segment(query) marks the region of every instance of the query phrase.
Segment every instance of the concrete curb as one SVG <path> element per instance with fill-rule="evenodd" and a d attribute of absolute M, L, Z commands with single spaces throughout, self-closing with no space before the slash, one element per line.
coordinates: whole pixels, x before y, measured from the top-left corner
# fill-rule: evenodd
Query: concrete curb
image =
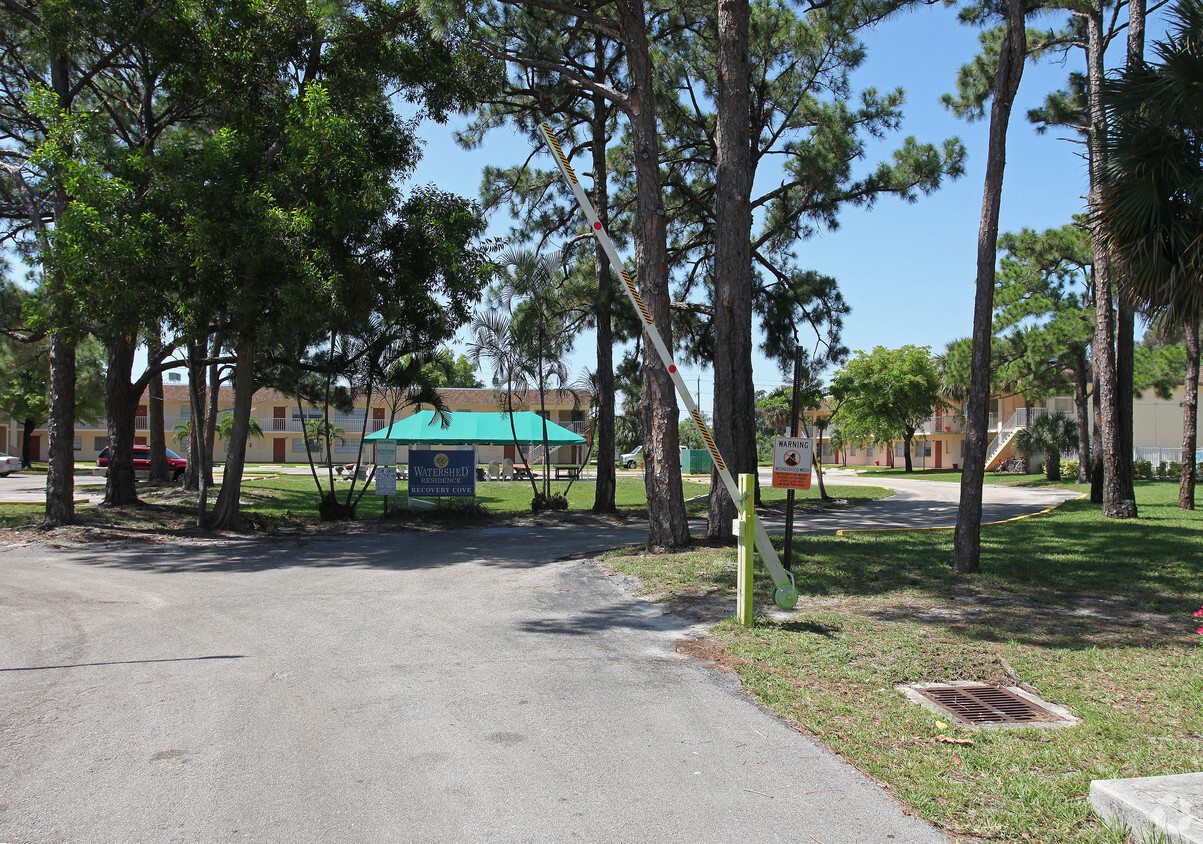
<path fill-rule="evenodd" d="M 1129 829 L 1134 840 L 1140 844 L 1203 844 L 1203 772 L 1178 775 L 1091 781 L 1089 799 L 1093 811 L 1109 823 Z"/>

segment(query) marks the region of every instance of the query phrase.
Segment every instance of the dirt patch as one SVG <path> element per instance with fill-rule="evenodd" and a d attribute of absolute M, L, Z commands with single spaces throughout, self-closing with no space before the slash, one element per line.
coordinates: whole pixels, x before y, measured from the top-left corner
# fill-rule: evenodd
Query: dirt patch
<path fill-rule="evenodd" d="M 635 518 L 621 514 L 599 514 L 586 511 L 547 511 L 537 514 L 497 516 L 456 511 L 424 511 L 420 514 L 397 513 L 384 519 L 313 522 L 244 514 L 245 531 L 239 532 L 206 530 L 195 527 L 195 502 L 185 502 L 187 494 L 174 489 L 155 490 L 139 504 L 117 508 L 88 508 L 77 511 L 77 524 L 52 528 L 41 525 L 0 528 L 0 544 L 41 544 L 73 546 L 101 543 L 138 544 L 158 544 L 177 541 L 217 541 L 341 536 L 353 536 L 393 532 L 436 531 L 493 527 L 519 527 L 569 525 L 622 526 Z"/>
<path fill-rule="evenodd" d="M 699 659 L 707 661 L 710 667 L 734 673 L 737 667 L 747 664 L 746 660 L 732 655 L 720 645 L 709 639 L 690 639 L 676 642 L 673 649 L 678 653 Z"/>

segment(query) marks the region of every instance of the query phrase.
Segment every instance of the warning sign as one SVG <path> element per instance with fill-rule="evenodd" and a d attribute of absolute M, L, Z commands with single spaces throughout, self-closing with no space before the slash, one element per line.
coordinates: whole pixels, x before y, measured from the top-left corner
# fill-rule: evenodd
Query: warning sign
<path fill-rule="evenodd" d="M 776 437 L 774 444 L 774 457 L 772 487 L 788 489 L 809 489 L 811 485 L 811 470 L 813 450 L 813 440 L 806 438 Z"/>

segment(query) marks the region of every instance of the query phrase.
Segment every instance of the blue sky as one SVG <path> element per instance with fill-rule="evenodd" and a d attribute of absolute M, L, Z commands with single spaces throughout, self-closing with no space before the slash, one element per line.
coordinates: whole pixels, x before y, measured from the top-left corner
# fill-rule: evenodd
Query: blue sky
<path fill-rule="evenodd" d="M 840 228 L 799 245 L 801 264 L 836 277 L 852 311 L 845 321 L 844 342 L 852 350 L 915 344 L 941 351 L 947 342 L 971 333 L 976 244 L 987 143 L 987 121 L 969 124 L 957 119 L 938 102 L 941 94 L 953 89 L 958 68 L 978 52 L 978 31 L 957 22 L 954 9 L 933 5 L 887 21 L 866 35 L 867 61 L 853 78 L 857 89 L 903 87 L 907 95 L 902 131 L 871 148 L 864 165 L 867 170 L 909 135 L 931 142 L 958 135 L 969 150 L 965 176 L 913 204 L 886 197 L 870 210 L 853 209 L 842 215 Z M 1087 172 L 1080 146 L 1060 138 L 1064 133 L 1037 135 L 1025 112 L 1040 103 L 1048 92 L 1064 86 L 1070 70 L 1082 67 L 1081 54 L 1072 54 L 1068 64 L 1043 62 L 1026 66 L 1008 137 L 1008 155 L 1000 231 L 1061 226 L 1083 209 Z M 426 126 L 426 150 L 414 181 L 476 197 L 482 166 L 515 164 L 530 152 L 525 140 L 502 130 L 488 137 L 480 148 L 467 153 L 451 141 L 451 127 Z M 711 373 L 704 369 L 682 366 L 683 376 L 705 411 L 712 406 Z M 757 355 L 754 378 L 757 389 L 771 389 L 785 381 L 774 364 Z M 592 336 L 579 341 L 571 361 L 574 372 L 592 364 Z M 493 221 L 493 234 L 505 232 L 504 221 Z M 1118 58 L 1124 45 L 1112 48 Z"/>

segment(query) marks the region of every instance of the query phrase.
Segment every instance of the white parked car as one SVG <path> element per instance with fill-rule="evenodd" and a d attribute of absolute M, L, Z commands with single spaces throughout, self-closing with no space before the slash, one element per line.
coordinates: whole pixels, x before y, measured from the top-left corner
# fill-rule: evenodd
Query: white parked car
<path fill-rule="evenodd" d="M 620 465 L 624 468 L 630 469 L 635 468 L 642 459 L 642 454 L 643 450 L 642 446 L 638 446 L 633 452 L 622 454 L 619 459 Z M 685 446 L 679 446 L 682 453 L 689 449 Z"/>
<path fill-rule="evenodd" d="M 620 465 L 624 468 L 630 469 L 636 467 L 642 455 L 642 446 L 638 446 L 633 452 L 622 454 L 619 459 Z"/>
<path fill-rule="evenodd" d="M 0 477 L 7 477 L 15 472 L 19 471 L 21 467 L 21 461 L 19 458 L 0 453 Z"/>

